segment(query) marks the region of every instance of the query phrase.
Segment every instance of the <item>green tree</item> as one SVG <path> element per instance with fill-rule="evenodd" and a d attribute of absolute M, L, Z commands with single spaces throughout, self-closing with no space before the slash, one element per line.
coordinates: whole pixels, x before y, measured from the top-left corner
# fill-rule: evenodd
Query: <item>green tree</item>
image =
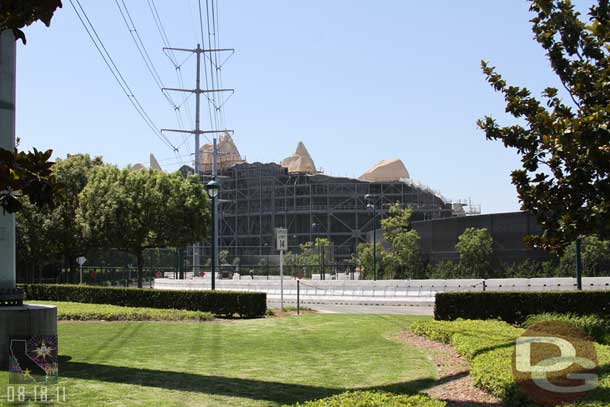
<path fill-rule="evenodd" d="M 206 238 L 210 218 L 207 195 L 197 177 L 192 176 L 185 179 L 177 174 L 166 174 L 153 170 L 120 170 L 113 166 L 104 166 L 96 169 L 81 194 L 77 217 L 83 228 L 84 234 L 99 246 L 120 249 L 136 256 L 138 272 L 138 287 L 142 286 L 144 259 L 143 253 L 145 249 L 164 247 L 183 247 Z"/>
<path fill-rule="evenodd" d="M 469 227 L 459 236 L 456 246 L 460 259 L 460 272 L 462 277 L 479 278 L 487 278 L 491 275 L 493 254 L 493 239 L 486 228 L 477 228 Z"/>
<path fill-rule="evenodd" d="M 375 275 L 375 268 L 376 268 L 378 279 L 384 279 L 384 270 L 386 266 L 391 268 L 394 266 L 393 259 L 388 259 L 381 243 L 377 243 L 376 248 L 376 267 L 373 266 L 373 244 L 369 243 L 359 243 L 357 251 L 357 266 L 359 266 L 361 270 L 361 278 L 366 279 L 373 279 Z"/>
<path fill-rule="evenodd" d="M 25 250 L 18 263 L 19 271 L 37 269 L 44 265 L 45 261 L 61 262 L 65 270 L 76 269 L 76 258 L 87 253 L 89 246 L 87 241 L 82 235 L 81 226 L 76 220 L 76 211 L 79 205 L 79 194 L 87 183 L 88 178 L 94 167 L 102 165 L 101 157 L 91 159 L 89 155 L 70 155 L 64 160 L 58 159 L 52 168 L 52 177 L 60 187 L 54 197 L 54 206 L 33 206 L 27 198 L 23 200 L 23 208 L 17 216 L 17 236 L 19 250 Z M 44 256 L 30 256 L 26 253 L 44 253 Z"/>
<path fill-rule="evenodd" d="M 324 257 L 324 264 L 328 265 L 332 260 L 331 245 L 329 240 L 325 238 L 316 238 L 316 240 L 312 242 L 308 242 L 300 244 L 298 253 L 287 252 L 285 256 L 285 264 L 298 272 L 303 270 L 307 272 L 317 273 Z"/>
<path fill-rule="evenodd" d="M 412 210 L 403 208 L 398 202 L 389 208 L 387 217 L 382 220 L 382 226 L 384 233 L 384 238 L 390 245 L 389 253 L 385 253 L 384 262 L 384 275 L 388 278 L 416 278 L 423 277 L 425 273 L 425 269 L 420 247 L 420 238 L 418 233 L 411 228 L 410 221 L 412 214 Z"/>
<path fill-rule="evenodd" d="M 484 130 L 487 139 L 502 141 L 506 147 L 515 148 L 522 157 L 522 168 L 512 172 L 512 182 L 516 187 L 522 208 L 536 215 L 544 231 L 543 235 L 528 237 L 529 244 L 560 252 L 579 236 L 595 234 L 606 240 L 610 235 L 610 82 L 608 78 L 610 74 L 610 9 L 607 0 L 599 0 L 589 11 L 589 21 L 583 21 L 570 0 L 530 0 L 530 9 L 535 15 L 532 21 L 535 40 L 544 48 L 553 70 L 558 77 L 569 100 L 565 102 L 556 88 L 548 87 L 542 93 L 542 100 L 535 98 L 528 89 L 510 85 L 486 62 L 482 62 L 482 69 L 492 87 L 503 94 L 506 102 L 506 111 L 518 119 L 520 124 L 502 127 L 490 116 L 478 121 L 479 127 Z"/>
<path fill-rule="evenodd" d="M 595 236 L 587 236 L 582 239 L 582 249 L 581 253 L 583 268 L 583 275 L 590 277 L 603 276 L 610 275 L 610 241 L 601 240 Z M 575 252 L 576 252 L 574 241 L 566 250 L 563 254 L 560 260 L 560 266 L 561 274 L 565 276 L 571 276 L 576 266 Z"/>
<path fill-rule="evenodd" d="M 101 157 L 92 158 L 87 154 L 81 155 L 70 155 L 64 160 L 58 159 L 53 167 L 53 174 L 61 189 L 55 198 L 55 207 L 49 210 L 41 209 L 47 214 L 49 233 L 54 237 L 47 242 L 50 249 L 63 259 L 64 270 L 76 270 L 76 258 L 85 255 L 90 246 L 88 240 L 83 236 L 81 226 L 76 219 L 76 213 L 79 206 L 79 197 L 81 192 L 85 187 L 94 168 L 103 165 Z"/>
<path fill-rule="evenodd" d="M 43 267 L 57 258 L 55 253 L 51 251 L 48 244 L 53 238 L 50 231 L 47 213 L 29 202 L 29 198 L 22 199 L 22 210 L 16 213 L 16 260 L 19 280 L 27 282 L 33 282 L 40 274 Z"/>

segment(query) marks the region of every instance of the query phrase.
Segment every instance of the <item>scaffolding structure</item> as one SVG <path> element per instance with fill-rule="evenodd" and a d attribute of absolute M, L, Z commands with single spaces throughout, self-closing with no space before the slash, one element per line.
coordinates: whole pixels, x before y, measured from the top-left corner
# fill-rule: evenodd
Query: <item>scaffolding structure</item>
<path fill-rule="evenodd" d="M 452 206 L 439 195 L 428 189 L 401 181 L 389 182 L 368 182 L 350 178 L 334 177 L 321 174 L 289 173 L 286 168 L 274 163 L 240 163 L 228 168 L 220 169 L 217 180 L 220 184 L 220 231 L 219 242 L 220 248 L 229 252 L 230 257 L 268 256 L 274 253 L 275 240 L 274 231 L 276 227 L 288 228 L 289 246 L 297 251 L 299 245 L 320 238 L 327 238 L 334 247 L 334 255 L 337 261 L 346 261 L 356 253 L 358 244 L 366 241 L 366 233 L 374 228 L 379 228 L 382 219 L 391 204 L 398 203 L 413 210 L 412 220 L 434 219 L 452 216 Z M 375 219 L 367 209 L 364 197 L 368 194 L 374 195 L 377 209 Z M 208 182 L 211 174 L 202 174 L 202 182 Z M 208 248 L 202 247 L 202 255 L 206 256 Z"/>

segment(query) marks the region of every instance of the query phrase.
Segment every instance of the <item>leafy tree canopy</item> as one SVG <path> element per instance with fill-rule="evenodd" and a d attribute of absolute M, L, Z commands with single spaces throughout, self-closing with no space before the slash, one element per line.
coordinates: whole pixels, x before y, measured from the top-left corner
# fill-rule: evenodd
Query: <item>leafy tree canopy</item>
<path fill-rule="evenodd" d="M 534 97 L 528 89 L 509 85 L 488 62 L 482 62 L 482 69 L 492 87 L 503 94 L 506 102 L 506 112 L 519 119 L 521 124 L 503 127 L 489 116 L 478 121 L 479 127 L 484 130 L 487 139 L 502 141 L 506 147 L 515 148 L 522 157 L 522 168 L 512 172 L 512 182 L 516 187 L 523 209 L 535 214 L 544 231 L 543 235 L 527 238 L 531 245 L 560 252 L 579 236 L 596 234 L 603 238 L 610 237 L 610 80 L 610 12 L 607 0 L 601 0 L 589 10 L 588 21 L 582 19 L 570 0 L 531 0 L 530 10 L 536 15 L 532 19 L 534 38 L 545 50 L 551 65 L 569 98 L 567 102 L 561 97 L 558 88 L 548 87 L 542 92 L 541 99 Z"/>
<path fill-rule="evenodd" d="M 7 30 L 12 30 L 16 38 L 22 40 L 25 45 L 26 39 L 25 35 L 21 29 L 39 20 L 43 22 L 46 26 L 50 26 L 51 20 L 56 9 L 62 7 L 62 0 L 3 0 L 0 3 L 0 31 Z"/>
<path fill-rule="evenodd" d="M 81 195 L 77 216 L 85 235 L 98 247 L 116 248 L 136 255 L 138 266 L 138 286 L 142 285 L 142 272 L 144 264 L 143 251 L 148 248 L 165 247 L 182 247 L 206 239 L 210 216 L 207 195 L 196 176 L 191 176 L 185 179 L 178 174 L 166 174 L 153 170 L 120 170 L 113 166 L 102 166 L 95 169 Z"/>

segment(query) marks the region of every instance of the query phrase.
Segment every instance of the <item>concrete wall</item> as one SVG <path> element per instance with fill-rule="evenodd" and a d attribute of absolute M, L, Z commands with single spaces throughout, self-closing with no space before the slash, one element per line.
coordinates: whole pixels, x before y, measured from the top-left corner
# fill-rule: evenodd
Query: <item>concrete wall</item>
<path fill-rule="evenodd" d="M 419 305 L 432 306 L 437 292 L 518 291 L 576 291 L 576 280 L 572 278 L 536 278 L 534 279 L 494 279 L 484 280 L 480 279 L 442 280 L 381 280 L 377 281 L 365 280 L 300 280 L 300 295 L 303 302 L 347 303 L 385 305 Z M 280 280 L 218 280 L 215 287 L 220 290 L 255 292 L 266 292 L 269 300 L 276 300 L 280 295 Z M 210 280 L 201 278 L 195 278 L 190 280 L 154 279 L 154 289 L 179 290 L 210 290 Z M 598 277 L 594 278 L 583 278 L 583 290 L 610 290 L 610 277 Z M 287 302 L 295 302 L 297 293 L 297 280 L 284 280 L 284 297 Z"/>

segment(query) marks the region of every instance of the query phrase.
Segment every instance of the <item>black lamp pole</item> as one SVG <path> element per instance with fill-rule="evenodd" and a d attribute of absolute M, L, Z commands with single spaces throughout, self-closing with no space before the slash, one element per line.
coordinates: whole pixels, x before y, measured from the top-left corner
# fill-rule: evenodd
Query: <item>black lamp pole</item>
<path fill-rule="evenodd" d="M 212 256 L 211 279 L 211 290 L 215 290 L 215 285 L 216 263 L 216 253 L 215 230 L 216 223 L 215 218 L 216 214 L 215 207 L 215 196 L 211 196 L 212 209 L 212 233 L 211 246 Z"/>
<path fill-rule="evenodd" d="M 211 199 L 212 209 L 212 237 L 211 241 L 212 259 L 211 290 L 215 290 L 216 259 L 217 258 L 216 247 L 216 198 L 219 192 L 220 187 L 217 181 L 213 179 L 206 184 L 206 189 Z"/>
<path fill-rule="evenodd" d="M 576 272 L 577 288 L 578 290 L 582 290 L 582 267 L 581 246 L 581 239 L 579 236 L 576 240 Z"/>
<path fill-rule="evenodd" d="M 320 244 L 320 241 L 318 237 L 316 237 L 318 249 L 318 254 L 320 279 L 322 280 L 326 279 L 324 278 L 323 261 L 323 254 L 322 250 L 323 250 Z M 317 223 L 312 223 L 312 231 L 316 231 L 318 230 L 320 225 Z"/>

